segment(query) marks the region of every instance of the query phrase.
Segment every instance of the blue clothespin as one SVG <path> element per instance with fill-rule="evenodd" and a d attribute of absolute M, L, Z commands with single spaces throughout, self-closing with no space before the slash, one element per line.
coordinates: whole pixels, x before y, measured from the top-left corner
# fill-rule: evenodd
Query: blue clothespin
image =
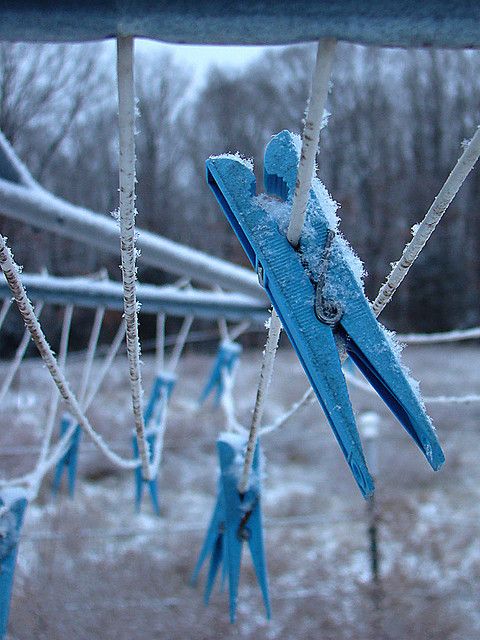
<path fill-rule="evenodd" d="M 169 399 L 174 389 L 177 379 L 174 373 L 167 372 L 161 372 L 156 375 L 145 410 L 144 415 L 145 424 L 148 426 L 154 414 L 162 393 L 166 393 L 166 399 Z"/>
<path fill-rule="evenodd" d="M 196 584 L 201 568 L 209 556 L 210 562 L 205 591 L 205 602 L 208 603 L 219 568 L 222 566 L 222 581 L 228 578 L 230 620 L 234 623 L 236 612 L 243 542 L 248 542 L 255 571 L 262 593 L 267 616 L 271 616 L 267 574 L 263 538 L 260 485 L 261 480 L 260 455 L 260 446 L 257 442 L 252 469 L 252 479 L 249 490 L 242 496 L 238 490 L 238 480 L 246 444 L 244 440 L 240 437 L 225 434 L 217 443 L 220 466 L 220 476 L 217 503 L 191 581 Z"/>
<path fill-rule="evenodd" d="M 66 452 L 56 465 L 54 477 L 52 485 L 52 493 L 56 496 L 60 488 L 62 476 L 65 469 L 67 470 L 69 496 L 74 497 L 77 469 L 78 453 L 81 437 L 81 430 L 79 425 L 77 425 L 71 439 L 70 444 Z M 75 423 L 74 418 L 66 412 L 62 417 L 60 424 L 60 436 L 63 436 Z"/>
<path fill-rule="evenodd" d="M 240 160 L 219 157 L 207 160 L 207 180 L 257 273 L 277 312 L 327 417 L 356 481 L 365 497 L 371 495 L 374 489 L 373 481 L 366 464 L 341 365 L 339 349 L 346 352 L 396 416 L 422 451 L 433 468 L 438 469 L 444 461 L 444 456 L 424 407 L 407 377 L 384 331 L 374 316 L 359 279 L 352 268 L 352 251 L 330 225 L 321 204 L 320 195 L 323 187 L 318 180 L 310 192 L 306 221 L 299 248 L 295 249 L 288 242 L 285 231 L 288 223 L 278 199 L 291 203 L 295 186 L 299 156 L 298 147 L 291 132 L 283 131 L 272 139 L 265 152 L 265 184 L 267 193 L 278 200 L 256 197 L 256 182 L 252 168 Z"/>
<path fill-rule="evenodd" d="M 199 398 L 199 405 L 202 405 L 213 390 L 216 389 L 214 405 L 218 406 L 224 391 L 224 383 L 223 376 L 224 372 L 231 374 L 235 366 L 242 351 L 242 346 L 235 342 L 226 340 L 221 342 L 217 352 L 216 358 L 209 378 Z"/>
<path fill-rule="evenodd" d="M 163 412 L 172 393 L 176 382 L 176 376 L 168 372 L 163 372 L 156 376 L 145 411 L 146 436 L 150 452 L 150 462 L 152 462 L 155 448 L 156 438 L 156 434 L 155 423 L 159 423 L 163 417 Z M 135 468 L 135 508 L 138 513 L 140 510 L 144 486 L 148 485 L 151 500 L 154 511 L 160 517 L 160 507 L 159 503 L 157 478 L 148 481 L 144 480 L 141 467 Z M 135 433 L 132 437 L 133 456 L 138 458 L 139 454 L 138 444 Z"/>
<path fill-rule="evenodd" d="M 27 503 L 27 499 L 17 490 L 12 489 L 3 491 L 0 495 L 0 640 L 4 638 L 7 632 L 10 604 L 20 532 Z"/>

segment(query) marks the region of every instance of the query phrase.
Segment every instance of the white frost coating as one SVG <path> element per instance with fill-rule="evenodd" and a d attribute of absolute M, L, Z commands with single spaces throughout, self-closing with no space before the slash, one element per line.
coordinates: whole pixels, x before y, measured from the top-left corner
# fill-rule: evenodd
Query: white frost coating
<path fill-rule="evenodd" d="M 239 162 L 253 172 L 254 168 L 254 162 L 252 158 L 247 158 L 243 156 L 238 152 L 234 153 L 236 154 L 228 153 L 217 155 L 213 155 L 208 158 L 213 160 L 218 159 L 227 159 L 234 160 Z"/>
<path fill-rule="evenodd" d="M 400 340 L 395 331 L 390 330 L 386 328 L 386 327 L 379 323 L 379 325 L 382 331 L 397 359 L 400 363 L 402 353 L 405 346 Z M 405 370 L 406 369 L 402 364 L 402 368 Z"/>
<path fill-rule="evenodd" d="M 325 186 L 320 179 L 315 177 L 312 183 L 312 187 L 318 200 L 323 213 L 327 221 L 329 229 L 336 231 L 340 221 L 336 213 L 340 206 L 332 197 Z"/>

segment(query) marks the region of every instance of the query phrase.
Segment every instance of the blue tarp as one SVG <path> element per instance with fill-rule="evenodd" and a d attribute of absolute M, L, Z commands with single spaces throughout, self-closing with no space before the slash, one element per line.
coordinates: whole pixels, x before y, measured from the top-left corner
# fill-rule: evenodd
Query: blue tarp
<path fill-rule="evenodd" d="M 313 0 L 278 0 L 274 1 L 244 0 L 217 2 L 210 0 L 183 0 L 166 2 L 162 0 L 83 0 L 13 0 L 0 3 L 0 39 L 14 41 L 79 41 L 109 38 L 119 34 L 150 38 L 175 43 L 207 44 L 284 44 L 315 40 L 327 36 L 358 43 L 388 46 L 480 47 L 480 2 L 476 0 L 335 0 L 328 2 Z"/>

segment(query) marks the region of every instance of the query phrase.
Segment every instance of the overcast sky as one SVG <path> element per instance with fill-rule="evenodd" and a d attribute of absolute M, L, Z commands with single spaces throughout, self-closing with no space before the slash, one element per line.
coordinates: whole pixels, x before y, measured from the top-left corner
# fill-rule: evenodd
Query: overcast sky
<path fill-rule="evenodd" d="M 161 43 L 153 41 L 136 39 L 136 48 L 142 51 L 146 51 L 154 57 L 156 52 L 167 51 L 171 51 L 177 60 L 183 64 L 190 66 L 194 75 L 197 83 L 201 83 L 208 68 L 212 65 L 216 65 L 224 68 L 239 69 L 261 55 L 268 47 L 244 46 L 245 47 L 235 46 L 175 45 Z"/>

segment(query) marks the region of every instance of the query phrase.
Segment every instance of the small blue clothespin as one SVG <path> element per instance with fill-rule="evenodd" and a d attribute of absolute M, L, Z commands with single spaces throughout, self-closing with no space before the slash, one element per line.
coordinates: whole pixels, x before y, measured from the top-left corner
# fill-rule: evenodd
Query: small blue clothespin
<path fill-rule="evenodd" d="M 255 571 L 262 593 L 268 619 L 271 614 L 263 537 L 260 484 L 261 480 L 260 447 L 258 442 L 253 461 L 250 487 L 243 496 L 238 492 L 238 481 L 241 470 L 246 443 L 243 438 L 225 434 L 217 443 L 220 466 L 220 476 L 217 501 L 211 521 L 192 578 L 192 583 L 196 584 L 201 568 L 209 556 L 210 563 L 205 590 L 205 602 L 208 603 L 219 568 L 222 566 L 222 582 L 228 578 L 230 621 L 235 622 L 243 542 L 247 542 L 250 550 Z"/>
<path fill-rule="evenodd" d="M 224 392 L 224 373 L 232 374 L 235 366 L 242 351 L 242 346 L 238 343 L 227 340 L 221 342 L 217 352 L 216 358 L 208 380 L 200 396 L 198 403 L 202 405 L 213 390 L 216 389 L 214 404 L 217 407 Z"/>
<path fill-rule="evenodd" d="M 7 632 L 10 604 L 19 539 L 25 511 L 27 504 L 27 500 L 23 494 L 13 489 L 3 491 L 0 495 L 0 640 L 4 638 Z"/>
<path fill-rule="evenodd" d="M 68 481 L 68 489 L 70 498 L 74 496 L 76 480 L 77 470 L 78 454 L 81 437 L 81 430 L 78 424 L 71 438 L 70 444 L 66 452 L 56 465 L 54 477 L 52 485 L 52 493 L 56 496 L 60 488 L 63 471 L 67 469 Z M 66 412 L 62 417 L 60 424 L 60 438 L 75 424 L 75 418 Z"/>
<path fill-rule="evenodd" d="M 176 376 L 168 372 L 163 372 L 156 376 L 145 411 L 144 417 L 146 428 L 145 434 L 149 447 L 151 463 L 153 460 L 157 434 L 155 425 L 160 423 L 163 418 L 163 413 L 166 409 L 166 405 L 173 391 L 176 381 Z M 154 511 L 160 517 L 160 509 L 158 493 L 158 482 L 156 477 L 150 480 L 144 480 L 141 467 L 135 467 L 135 508 L 138 513 L 140 510 L 144 486 L 148 485 L 151 500 Z M 139 452 L 138 445 L 135 433 L 133 433 L 132 440 L 133 454 L 135 458 L 139 456 Z"/>
<path fill-rule="evenodd" d="M 364 496 L 372 495 L 375 486 L 366 464 L 341 365 L 339 350 L 347 354 L 383 399 L 422 451 L 433 468 L 438 469 L 444 461 L 444 456 L 422 402 L 413 388 L 386 334 L 374 315 L 359 278 L 352 267 L 355 255 L 333 226 L 322 207 L 323 186 L 316 178 L 310 193 L 305 224 L 299 247 L 293 248 L 286 239 L 289 211 L 295 187 L 299 157 L 298 146 L 291 132 L 283 131 L 272 139 L 265 151 L 264 180 L 267 194 L 276 198 L 256 197 L 256 178 L 248 163 L 229 157 L 210 158 L 207 162 L 207 180 L 259 277 L 305 370 L 314 391 L 323 408 L 354 477 Z"/>

